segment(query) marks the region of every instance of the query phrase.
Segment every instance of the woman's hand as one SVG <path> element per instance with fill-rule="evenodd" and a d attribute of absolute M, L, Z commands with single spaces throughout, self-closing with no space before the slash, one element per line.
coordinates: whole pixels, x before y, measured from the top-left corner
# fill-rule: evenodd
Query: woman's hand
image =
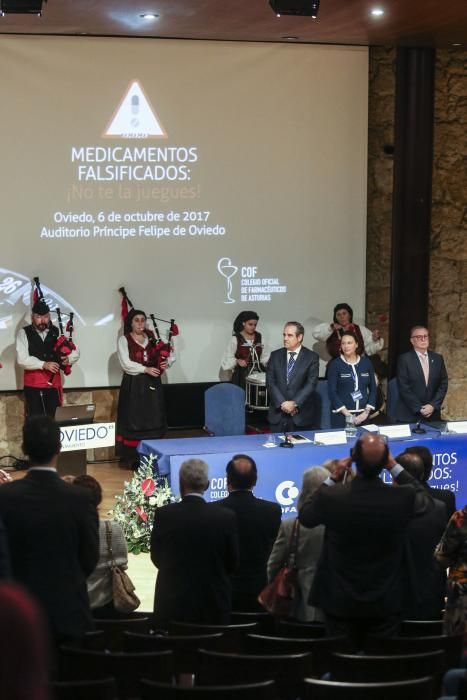
<path fill-rule="evenodd" d="M 246 360 L 241 359 L 237 359 L 237 365 L 243 368 L 247 367 L 248 364 Z"/>
<path fill-rule="evenodd" d="M 359 425 L 366 421 L 369 415 L 369 410 L 366 409 L 360 414 L 354 417 L 354 423 L 355 425 Z"/>
<path fill-rule="evenodd" d="M 160 376 L 161 372 L 160 369 L 159 369 L 155 367 L 145 367 L 144 372 L 150 376 L 155 377 L 156 377 Z"/>

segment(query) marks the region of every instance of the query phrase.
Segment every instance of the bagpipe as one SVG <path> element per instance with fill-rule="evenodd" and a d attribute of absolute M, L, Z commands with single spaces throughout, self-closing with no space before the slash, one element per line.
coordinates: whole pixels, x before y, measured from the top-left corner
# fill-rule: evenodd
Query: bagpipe
<path fill-rule="evenodd" d="M 154 349 L 157 351 L 157 368 L 160 369 L 162 364 L 167 362 L 174 349 L 172 339 L 179 334 L 179 329 L 174 319 L 167 320 L 155 317 L 154 313 L 149 315 L 152 322 L 154 330 L 154 338 L 151 342 L 155 343 Z M 157 321 L 170 324 L 168 335 L 166 342 L 162 339 L 157 322 Z"/>
<path fill-rule="evenodd" d="M 72 368 L 69 362 L 63 362 L 77 348 L 72 339 L 74 329 L 73 322 L 74 312 L 70 311 L 68 320 L 64 333 L 62 318 L 60 308 L 56 307 L 55 311 L 57 314 L 57 318 L 59 329 L 59 335 L 54 345 L 53 352 L 56 358 L 56 361 L 66 376 L 71 375 Z M 56 376 L 52 372 L 47 384 L 52 385 L 54 376 Z"/>

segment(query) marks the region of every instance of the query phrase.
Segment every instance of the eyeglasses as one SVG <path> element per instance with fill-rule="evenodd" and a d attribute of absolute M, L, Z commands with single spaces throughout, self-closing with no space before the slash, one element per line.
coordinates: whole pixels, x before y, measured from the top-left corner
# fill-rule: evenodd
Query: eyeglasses
<path fill-rule="evenodd" d="M 429 337 L 429 335 L 413 335 L 415 336 L 411 336 L 411 338 L 419 340 L 427 340 Z"/>

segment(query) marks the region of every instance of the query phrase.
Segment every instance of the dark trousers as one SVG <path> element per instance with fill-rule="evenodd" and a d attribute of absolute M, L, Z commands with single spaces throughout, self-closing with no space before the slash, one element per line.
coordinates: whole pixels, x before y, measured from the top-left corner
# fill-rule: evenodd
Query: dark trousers
<path fill-rule="evenodd" d="M 325 613 L 325 624 L 327 636 L 345 636 L 350 640 L 354 649 L 358 651 L 363 650 L 369 638 L 374 637 L 386 638 L 396 636 L 398 632 L 401 620 L 400 615 L 392 615 L 385 617 L 357 617 L 353 618 L 349 617 L 340 617 Z"/>
<path fill-rule="evenodd" d="M 27 417 L 35 415 L 41 415 L 45 414 L 54 417 L 56 409 L 60 404 L 59 391 L 55 388 L 39 388 L 24 386 L 24 394 L 27 412 L 26 410 Z"/>

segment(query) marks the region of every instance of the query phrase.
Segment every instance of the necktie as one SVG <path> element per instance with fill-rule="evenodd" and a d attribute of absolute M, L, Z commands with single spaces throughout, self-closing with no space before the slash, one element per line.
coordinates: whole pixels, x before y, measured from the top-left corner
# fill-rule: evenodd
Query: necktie
<path fill-rule="evenodd" d="M 425 380 L 426 385 L 428 385 L 429 373 L 429 369 L 428 358 L 427 354 L 422 354 L 420 355 L 422 368 Z"/>
<path fill-rule="evenodd" d="M 287 384 L 289 381 L 289 379 L 294 367 L 295 363 L 295 357 L 296 353 L 294 352 L 290 352 L 289 354 L 289 358 L 287 368 Z"/>

